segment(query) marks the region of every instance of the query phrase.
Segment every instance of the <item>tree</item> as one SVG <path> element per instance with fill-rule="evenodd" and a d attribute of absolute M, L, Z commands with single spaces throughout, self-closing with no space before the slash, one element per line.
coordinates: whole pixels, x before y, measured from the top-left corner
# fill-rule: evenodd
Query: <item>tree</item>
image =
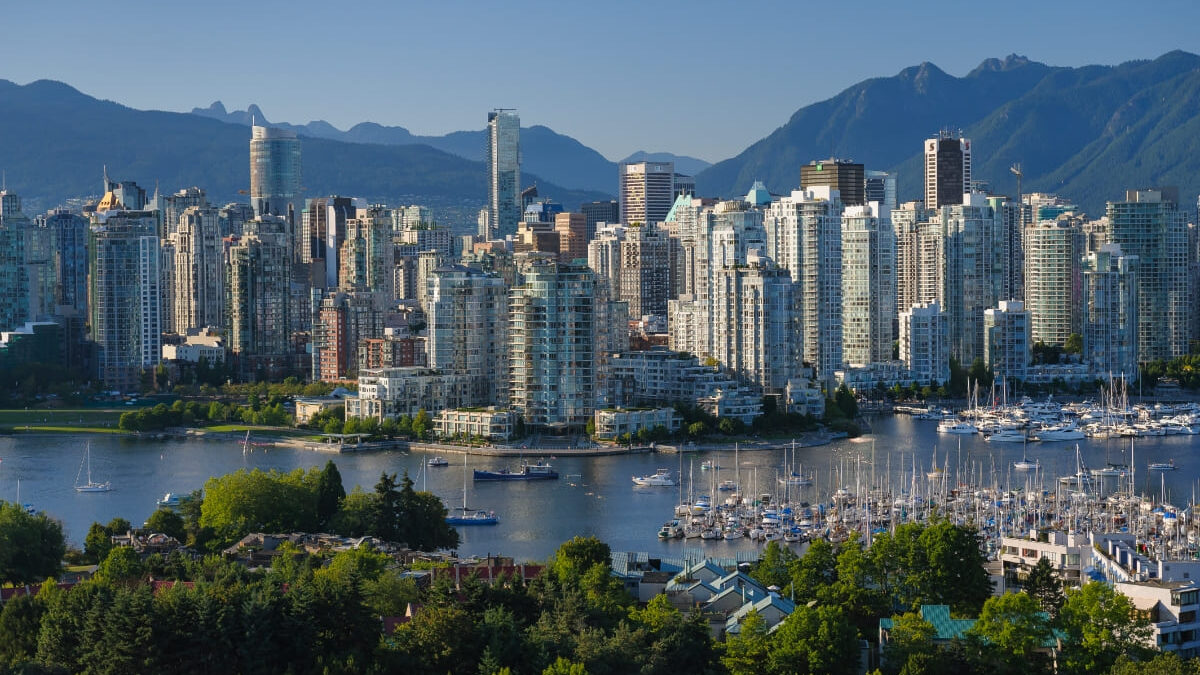
<path fill-rule="evenodd" d="M 696 438 L 705 434 L 707 427 L 703 421 L 699 421 L 691 423 L 687 427 L 687 432 L 690 437 Z"/>
<path fill-rule="evenodd" d="M 15 665 L 33 659 L 36 655 L 38 637 L 44 606 L 35 596 L 18 595 L 12 597 L 0 607 L 0 672 L 5 672 L 5 665 Z"/>
<path fill-rule="evenodd" d="M 1194 659 L 1183 661 L 1176 652 L 1156 653 L 1152 659 L 1140 661 L 1126 655 L 1120 656 L 1112 668 L 1108 671 L 1108 675 L 1200 675 L 1200 662 Z"/>
<path fill-rule="evenodd" d="M 412 432 L 418 439 L 423 440 L 427 438 L 432 429 L 431 419 L 428 413 L 423 409 L 419 409 L 412 422 Z"/>
<path fill-rule="evenodd" d="M 588 675 L 588 672 L 584 664 L 572 662 L 560 656 L 553 663 L 543 670 L 542 675 Z"/>
<path fill-rule="evenodd" d="M 316 488 L 318 471 L 314 468 L 309 473 L 300 468 L 286 474 L 273 470 L 266 472 L 256 469 L 249 472 L 242 470 L 206 481 L 199 525 L 203 528 L 211 528 L 220 542 L 232 542 L 250 532 L 314 531 L 318 525 L 316 514 Z"/>
<path fill-rule="evenodd" d="M 142 576 L 144 569 L 140 557 L 132 548 L 125 546 L 118 546 L 111 549 L 106 557 L 100 563 L 96 572 L 96 577 L 109 582 L 127 582 L 137 580 Z"/>
<path fill-rule="evenodd" d="M 339 509 L 330 520 L 327 529 L 342 536 L 357 537 L 363 536 L 373 531 L 376 515 L 376 494 L 364 492 L 358 486 L 341 501 Z"/>
<path fill-rule="evenodd" d="M 19 504 L 0 501 L 0 586 L 6 582 L 18 584 L 40 581 L 50 577 L 57 577 L 60 571 L 62 558 L 66 551 L 61 524 L 42 513 L 31 515 Z"/>
<path fill-rule="evenodd" d="M 85 537 L 84 553 L 87 558 L 98 563 L 99 561 L 104 559 L 112 548 L 111 537 L 107 529 L 101 524 L 93 521 Z"/>
<path fill-rule="evenodd" d="M 165 534 L 172 537 L 181 542 L 185 542 L 187 535 L 183 517 L 171 509 L 165 508 L 159 508 L 146 521 L 145 528 L 150 531 Z"/>
<path fill-rule="evenodd" d="M 800 605 L 778 628 L 773 638 L 769 657 L 764 671 L 772 673 L 799 673 L 846 674 L 857 673 L 858 655 L 857 633 L 837 607 Z"/>
<path fill-rule="evenodd" d="M 971 631 L 996 648 L 1000 656 L 1010 663 L 1016 664 L 1028 662 L 1034 650 L 1043 646 L 1052 636 L 1047 615 L 1042 611 L 1038 601 L 1026 593 L 1018 592 L 989 598 L 984 604 L 979 616 Z"/>
<path fill-rule="evenodd" d="M 327 524 L 337 511 L 340 504 L 346 495 L 341 475 L 333 461 L 329 459 L 317 478 L 317 499 L 316 510 L 317 521 L 323 526 Z"/>
<path fill-rule="evenodd" d="M 1062 584 L 1047 558 L 1040 558 L 1037 563 L 1029 573 L 1023 584 L 1024 590 L 1039 603 L 1042 611 L 1047 613 L 1052 618 L 1056 618 L 1064 602 Z"/>
<path fill-rule="evenodd" d="M 596 432 L 596 428 L 595 421 L 594 417 L 589 417 L 585 426 L 585 432 L 588 437 L 594 437 Z"/>
<path fill-rule="evenodd" d="M 374 488 L 375 493 L 374 512 L 370 531 L 375 536 L 388 541 L 400 541 L 401 534 L 400 521 L 402 510 L 400 495 L 396 481 L 396 474 L 389 474 L 383 472 Z"/>
<path fill-rule="evenodd" d="M 793 563 L 790 576 L 794 595 L 797 602 L 806 602 L 817 598 L 820 592 L 836 580 L 836 556 L 832 545 L 825 538 L 817 538 L 812 541 L 804 556 Z"/>
<path fill-rule="evenodd" d="M 732 435 L 735 430 L 734 419 L 726 417 L 725 418 L 721 418 L 718 424 L 718 428 L 721 433 L 727 435 Z"/>
<path fill-rule="evenodd" d="M 766 586 L 776 586 L 782 590 L 791 582 L 789 570 L 798 557 L 789 547 L 782 545 L 777 541 L 770 541 L 759 560 L 751 569 L 750 576 Z"/>
<path fill-rule="evenodd" d="M 756 610 L 752 610 L 743 618 L 738 632 L 726 637 L 724 654 L 721 658 L 722 663 L 731 675 L 756 675 L 761 672 L 766 663 L 770 649 L 770 640 L 766 624 Z"/>
<path fill-rule="evenodd" d="M 1083 345 L 1082 336 L 1078 333 L 1071 333 L 1068 337 L 1063 346 L 1063 351 L 1068 354 L 1078 355 L 1082 352 Z"/>
<path fill-rule="evenodd" d="M 447 510 L 440 498 L 429 492 L 416 492 L 413 487 L 413 482 L 405 472 L 403 478 L 400 498 L 402 531 L 402 539 L 413 549 L 423 551 L 454 548 L 458 545 L 459 537 L 457 530 L 446 522 Z"/>
<path fill-rule="evenodd" d="M 923 663 L 937 651 L 933 641 L 937 633 L 936 628 L 916 612 L 909 612 L 892 618 L 892 627 L 889 633 L 889 639 L 884 649 L 884 673 L 898 673 L 907 668 L 910 664 Z"/>
<path fill-rule="evenodd" d="M 1145 653 L 1147 641 L 1152 633 L 1148 619 L 1137 612 L 1131 601 L 1107 584 L 1095 582 L 1068 591 L 1058 617 L 1058 627 L 1065 635 L 1061 664 L 1064 673 L 1092 673 L 1106 671 L 1123 654 L 1139 656 Z"/>
<path fill-rule="evenodd" d="M 577 536 L 559 546 L 550 562 L 550 566 L 560 582 L 565 585 L 578 582 L 586 572 L 598 564 L 607 570 L 611 565 L 611 550 L 609 546 L 594 536 L 583 537 Z"/>

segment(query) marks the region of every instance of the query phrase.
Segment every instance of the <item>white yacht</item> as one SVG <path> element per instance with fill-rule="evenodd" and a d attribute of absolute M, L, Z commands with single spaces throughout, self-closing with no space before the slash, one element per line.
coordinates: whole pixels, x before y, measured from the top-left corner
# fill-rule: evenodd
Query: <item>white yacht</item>
<path fill-rule="evenodd" d="M 632 480 L 635 485 L 640 486 L 665 487 L 671 487 L 677 485 L 668 469 L 658 469 L 655 474 L 646 476 L 633 476 Z"/>
<path fill-rule="evenodd" d="M 1002 429 L 984 438 L 986 441 L 996 443 L 1025 443 L 1027 439 L 1024 433 L 1015 429 Z"/>
<path fill-rule="evenodd" d="M 978 431 L 976 427 L 970 423 L 953 420 L 945 420 L 938 425 L 937 430 L 939 433 L 962 434 L 974 434 Z"/>

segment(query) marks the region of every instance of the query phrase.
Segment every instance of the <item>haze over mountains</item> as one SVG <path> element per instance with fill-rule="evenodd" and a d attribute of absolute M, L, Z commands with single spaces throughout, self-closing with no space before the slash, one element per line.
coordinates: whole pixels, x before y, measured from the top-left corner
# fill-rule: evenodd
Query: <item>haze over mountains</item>
<path fill-rule="evenodd" d="M 1104 201 L 1121 197 L 1127 187 L 1176 184 L 1187 201 L 1200 191 L 1200 56 L 1176 50 L 1156 59 L 1111 66 L 1053 67 L 1017 56 L 987 60 L 964 77 L 953 77 L 929 62 L 907 68 L 892 76 L 866 80 L 829 99 L 801 108 L 782 126 L 738 155 L 710 167 L 702 160 L 665 153 L 635 153 L 633 159 L 675 160 L 678 172 L 695 174 L 700 195 L 739 196 L 758 178 L 773 192 L 786 193 L 798 185 L 800 165 L 833 155 L 862 162 L 869 168 L 899 172 L 901 200 L 919 198 L 922 177 L 921 142 L 941 128 L 961 129 L 973 142 L 976 179 L 991 181 L 994 191 L 1016 193 L 1009 165 L 1023 164 L 1025 191 L 1055 191 L 1072 198 L 1094 215 L 1102 214 Z M 304 182 L 308 195 L 349 194 L 392 203 L 417 202 L 469 211 L 485 203 L 484 130 L 461 131 L 441 136 L 418 136 L 401 127 L 364 122 L 344 131 L 320 121 L 297 126 L 268 120 L 257 106 L 231 112 L 219 103 L 187 113 L 142 111 L 87 96 L 60 82 L 40 81 L 21 86 L 0 79 L 0 127 L 5 131 L 0 156 L 10 190 L 51 205 L 69 197 L 96 193 L 103 164 L 114 175 L 171 191 L 190 185 L 204 186 L 216 200 L 233 199 L 248 186 L 248 125 L 252 115 L 263 122 L 296 130 L 304 139 Z M 616 191 L 616 163 L 575 139 L 538 124 L 522 129 L 522 184 L 538 183 L 540 193 L 573 208 L 581 201 L 610 198 Z"/>
<path fill-rule="evenodd" d="M 536 125 L 521 128 L 522 171 L 549 178 L 561 186 L 574 189 L 602 191 L 615 194 L 617 190 L 617 164 L 573 138 L 556 132 L 545 126 Z M 332 140 L 390 145 L 423 144 L 472 161 L 483 161 L 487 140 L 486 129 L 453 132 L 442 136 L 417 136 L 402 126 L 385 126 L 370 122 L 363 122 L 343 131 L 324 121 L 314 121 L 301 125 L 270 121 L 269 125 L 292 130 L 301 135 Z M 242 111 L 227 111 L 220 100 L 205 108 L 193 108 L 193 114 L 236 124 L 249 125 L 254 118 L 260 124 L 267 124 L 268 120 L 259 106 L 252 104 Z M 704 160 L 663 152 L 651 153 L 640 151 L 620 161 L 676 161 L 677 172 L 692 175 L 712 165 Z"/>

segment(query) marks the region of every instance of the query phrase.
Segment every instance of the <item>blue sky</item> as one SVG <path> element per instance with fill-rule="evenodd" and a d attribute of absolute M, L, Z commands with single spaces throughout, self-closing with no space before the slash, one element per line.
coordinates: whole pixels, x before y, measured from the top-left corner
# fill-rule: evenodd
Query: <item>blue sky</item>
<path fill-rule="evenodd" d="M 1011 0 L 1003 3 L 932 1 L 783 2 L 559 1 L 330 2 L 258 0 L 193 2 L 48 0 L 14 3 L 0 11 L 5 27 L 0 43 L 0 77 L 21 83 L 43 78 L 62 80 L 89 94 L 139 108 L 184 111 L 220 99 L 232 110 L 257 102 L 271 120 L 295 122 L 324 119 L 343 129 L 363 120 L 406 127 L 418 134 L 437 134 L 484 126 L 489 108 L 518 107 L 524 125 L 542 124 L 574 137 L 615 160 L 639 149 L 689 154 L 713 161 L 732 156 L 784 123 L 798 107 L 827 98 L 864 78 L 893 75 L 904 67 L 929 60 L 953 75 L 964 75 L 986 58 L 1016 53 L 1053 65 L 1111 64 L 1157 56 L 1174 48 L 1199 52 L 1200 3 L 1178 0 L 1150 3 Z"/>

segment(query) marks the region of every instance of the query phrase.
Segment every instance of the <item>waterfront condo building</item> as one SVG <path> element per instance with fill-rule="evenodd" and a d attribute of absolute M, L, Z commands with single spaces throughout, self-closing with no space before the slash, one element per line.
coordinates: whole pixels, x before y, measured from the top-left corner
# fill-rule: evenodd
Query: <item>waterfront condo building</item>
<path fill-rule="evenodd" d="M 523 416 L 526 425 L 545 430 L 583 429 L 593 412 L 596 397 L 595 302 L 595 278 L 591 270 L 582 264 L 557 262 L 556 256 L 533 255 L 520 262 L 519 273 L 522 281 L 509 292 L 509 316 L 510 398 L 511 408 Z"/>
<path fill-rule="evenodd" d="M 746 257 L 745 263 L 725 266 L 713 270 L 710 292 L 711 297 L 709 323 L 711 346 L 709 354 L 738 377 L 741 382 L 754 385 L 769 393 L 780 394 L 800 369 L 798 335 L 795 318 L 796 288 L 789 274 L 757 250 L 751 250 Z"/>
<path fill-rule="evenodd" d="M 292 256 L 286 222 L 282 217 L 264 216 L 247 222 L 242 236 L 231 238 L 227 254 L 225 277 L 228 296 L 229 338 L 227 342 L 238 371 L 244 376 L 262 373 L 268 376 L 283 372 L 289 367 L 290 337 L 289 325 L 291 313 L 296 310 L 290 305 L 290 282 Z"/>
<path fill-rule="evenodd" d="M 1177 357 L 1188 353 L 1188 314 L 1192 298 L 1188 241 L 1187 213 L 1179 209 L 1177 191 L 1173 189 L 1128 190 L 1125 201 L 1107 203 L 1108 242 L 1119 245 L 1124 255 L 1136 256 L 1138 260 L 1137 284 L 1138 298 L 1138 359 L 1143 362 Z"/>
<path fill-rule="evenodd" d="M 489 170 L 488 185 L 488 199 L 487 240 L 498 239 L 515 233 L 518 223 L 522 218 L 522 205 L 520 197 L 520 153 L 519 148 L 520 118 L 514 109 L 498 109 L 488 113 L 487 142 L 485 161 Z"/>
<path fill-rule="evenodd" d="M 151 370 L 161 361 L 162 323 L 160 299 L 162 295 L 157 213 L 151 211 L 99 210 L 93 214 L 89 250 L 89 320 L 97 378 L 105 389 L 123 392 L 139 391 L 143 371 Z"/>
<path fill-rule="evenodd" d="M 767 239 L 767 253 L 779 266 L 789 271 L 796 286 L 796 312 L 802 337 L 802 360 L 816 368 L 818 377 L 827 383 L 843 362 L 843 285 L 842 218 L 843 206 L 839 192 L 826 186 L 817 186 L 807 190 L 798 190 L 772 203 L 765 209 L 764 223 Z"/>
<path fill-rule="evenodd" d="M 429 366 L 441 372 L 470 376 L 472 382 L 471 397 L 466 403 L 470 405 L 507 405 L 509 363 L 507 335 L 508 311 L 506 283 L 499 276 L 461 265 L 445 265 L 434 269 L 427 280 L 428 332 Z"/>
<path fill-rule="evenodd" d="M 847 207 L 843 213 L 842 246 L 842 304 L 843 361 L 851 367 L 859 367 L 892 360 L 893 336 L 893 323 L 896 316 L 895 237 L 889 217 L 889 211 L 876 201 L 867 205 Z"/>
<path fill-rule="evenodd" d="M 251 204 L 257 215 L 273 215 L 287 217 L 299 208 L 301 196 L 301 146 L 296 134 L 287 130 L 253 125 L 250 146 L 250 190 Z"/>
<path fill-rule="evenodd" d="M 29 320 L 30 310 L 30 290 L 29 276 L 26 264 L 26 241 L 31 222 L 22 212 L 20 199 L 16 194 L 5 190 L 0 190 L 0 331 L 15 330 Z"/>
<path fill-rule="evenodd" d="M 163 290 L 170 300 L 169 306 L 173 314 L 168 324 L 171 331 L 184 335 L 190 330 L 208 326 L 225 327 L 227 318 L 225 306 L 226 292 L 224 281 L 224 252 L 217 209 L 206 206 L 191 206 L 181 213 L 174 229 L 167 237 L 173 256 L 173 274 L 169 276 L 173 285 Z"/>
<path fill-rule="evenodd" d="M 913 305 L 899 315 L 899 346 L 900 356 L 915 382 L 922 385 L 943 385 L 948 382 L 950 375 L 949 363 L 950 355 L 947 316 L 936 302 Z"/>
<path fill-rule="evenodd" d="M 1080 263 L 1083 252 L 1083 238 L 1078 217 L 1064 215 L 1052 220 L 1036 221 L 1025 228 L 1025 286 L 1027 297 L 1025 304 L 1030 316 L 1030 343 L 1063 346 L 1070 335 L 1081 331 L 1081 290 Z"/>
<path fill-rule="evenodd" d="M 625 225 L 658 223 L 665 220 L 675 200 L 674 183 L 674 162 L 648 162 L 624 162 L 619 164 L 620 222 Z"/>
<path fill-rule="evenodd" d="M 1119 245 L 1107 244 L 1085 258 L 1083 266 L 1083 359 L 1098 377 L 1124 377 L 1128 382 L 1136 379 L 1138 372 L 1138 260 L 1136 256 L 1124 255 Z"/>
<path fill-rule="evenodd" d="M 1025 381 L 1031 355 L 1030 328 L 1030 316 L 1020 301 L 1000 301 L 998 307 L 986 309 L 984 323 L 985 362 L 992 370 L 997 381 Z"/>
<path fill-rule="evenodd" d="M 924 178 L 925 208 L 939 209 L 945 205 L 962 204 L 964 195 L 971 192 L 972 184 L 972 164 L 971 141 L 962 137 L 956 138 L 946 130 L 934 138 L 928 139 L 924 142 L 924 157 L 925 161 Z"/>

